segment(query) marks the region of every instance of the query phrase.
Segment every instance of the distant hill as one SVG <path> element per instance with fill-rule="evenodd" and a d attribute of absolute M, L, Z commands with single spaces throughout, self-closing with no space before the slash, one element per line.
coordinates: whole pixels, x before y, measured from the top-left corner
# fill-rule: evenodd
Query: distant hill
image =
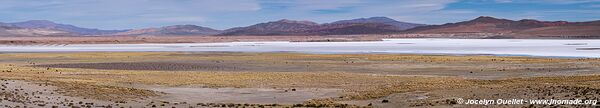
<path fill-rule="evenodd" d="M 300 35 L 307 34 L 307 31 L 311 30 L 320 26 L 316 23 L 315 22 L 305 21 L 298 21 L 283 19 L 284 20 L 273 21 L 271 22 L 261 23 L 245 27 L 238 27 L 225 30 L 225 32 L 218 35 Z"/>
<path fill-rule="evenodd" d="M 395 26 L 382 23 L 334 23 L 336 24 L 333 23 L 329 24 L 323 24 L 318 27 L 318 28 L 308 31 L 308 34 L 319 35 L 343 35 L 362 34 L 379 34 L 394 33 L 399 32 L 398 27 Z"/>
<path fill-rule="evenodd" d="M 527 36 L 527 35 L 548 36 L 595 36 L 600 37 L 600 21 L 593 21 L 589 22 L 568 22 L 567 24 L 563 24 L 559 26 L 548 26 L 542 27 L 523 30 L 516 32 L 518 34 Z"/>
<path fill-rule="evenodd" d="M 439 37 L 458 38 L 464 37 L 471 38 L 543 38 L 547 37 L 560 38 L 600 38 L 600 21 L 578 22 L 556 21 L 540 21 L 531 19 L 515 20 L 503 19 L 486 16 L 482 16 L 471 20 L 460 22 L 437 25 L 428 25 L 402 22 L 386 17 L 378 17 L 362 18 L 347 20 L 342 20 L 329 23 L 319 24 L 315 22 L 308 21 L 282 20 L 260 23 L 244 27 L 239 27 L 223 30 L 218 30 L 206 27 L 191 25 L 176 25 L 157 28 L 151 28 L 127 30 L 104 30 L 84 28 L 66 24 L 60 24 L 44 20 L 34 20 L 22 22 L 10 23 L 4 23 L 0 22 L 0 36 L 6 37 L 7 36 L 138 36 L 142 35 L 161 36 L 176 36 L 189 35 L 206 36 L 210 35 L 217 36 L 226 36 L 247 35 L 262 36 L 285 35 L 295 35 L 299 36 L 312 35 L 345 35 L 368 34 L 435 34 L 431 36 Z"/>
<path fill-rule="evenodd" d="M 26 29 L 42 29 L 47 30 L 60 31 L 67 32 L 71 34 L 82 35 L 104 35 L 111 34 L 119 32 L 123 32 L 125 30 L 104 30 L 85 28 L 79 27 L 71 25 L 63 24 L 58 24 L 51 21 L 43 20 L 30 20 L 30 21 L 11 23 L 7 23 L 7 25 L 18 27 Z"/>
<path fill-rule="evenodd" d="M 218 34 L 222 32 L 221 30 L 217 30 L 210 28 L 193 25 L 175 25 L 171 26 L 167 26 L 159 28 L 155 28 L 137 29 L 127 31 L 113 34 L 114 35 L 153 35 L 157 36 L 162 35 L 213 35 Z"/>
<path fill-rule="evenodd" d="M 529 19 L 526 19 L 515 21 L 514 20 L 502 19 L 487 16 L 483 16 L 469 21 L 460 22 L 456 23 L 449 23 L 441 25 L 434 25 L 424 26 L 418 27 L 404 31 L 406 33 L 436 34 L 444 34 L 467 33 L 496 33 L 507 34 L 517 36 L 600 36 L 600 21 L 584 22 L 551 21 L 541 21 Z"/>
<path fill-rule="evenodd" d="M 46 29 L 42 29 L 26 28 L 18 27 L 9 23 L 0 23 L 0 36 L 58 36 L 75 35 L 68 32 L 56 30 Z"/>
<path fill-rule="evenodd" d="M 373 17 L 371 18 L 362 18 L 358 19 L 335 21 L 337 22 L 322 24 L 318 24 L 314 22 L 306 21 L 298 21 L 283 19 L 283 20 L 261 23 L 245 27 L 239 27 L 225 30 L 225 32 L 218 35 L 338 35 L 361 34 L 374 34 L 391 33 L 398 32 L 403 30 L 420 26 L 423 26 L 423 24 L 417 24 L 401 22 L 389 18 L 383 17 Z"/>
<path fill-rule="evenodd" d="M 16 28 L 11 26 L 10 26 L 0 22 L 0 36 L 5 36 L 16 35 L 14 34 L 7 30 L 10 30 Z"/>
<path fill-rule="evenodd" d="M 420 24 L 412 23 L 402 22 L 386 17 L 372 17 L 368 18 L 363 18 L 348 20 L 342 20 L 330 23 L 333 24 L 349 24 L 366 23 L 370 23 L 377 24 L 377 23 L 390 25 L 395 26 L 397 30 L 404 30 L 413 28 L 421 26 L 425 26 L 425 24 Z"/>

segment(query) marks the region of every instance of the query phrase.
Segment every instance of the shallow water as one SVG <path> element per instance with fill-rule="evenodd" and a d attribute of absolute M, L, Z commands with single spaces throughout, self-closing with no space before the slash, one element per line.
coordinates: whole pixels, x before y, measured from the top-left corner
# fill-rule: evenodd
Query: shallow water
<path fill-rule="evenodd" d="M 313 53 L 391 53 L 414 54 L 481 54 L 504 55 L 540 56 L 563 57 L 600 57 L 600 40 L 555 40 L 533 39 L 384 39 L 384 41 L 356 42 L 239 42 L 217 43 L 185 43 L 163 44 L 80 44 L 58 45 L 0 45 L 0 52 L 76 52 L 99 51 L 123 51 L 127 52 L 132 51 L 179 51 L 202 52 L 216 51 L 233 52 L 290 52 Z"/>

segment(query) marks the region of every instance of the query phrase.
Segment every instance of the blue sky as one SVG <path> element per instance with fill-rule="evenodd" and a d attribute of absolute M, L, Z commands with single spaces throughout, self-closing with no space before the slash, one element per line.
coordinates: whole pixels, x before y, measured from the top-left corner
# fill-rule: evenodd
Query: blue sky
<path fill-rule="evenodd" d="M 551 20 L 582 21 L 600 20 L 600 0 L 0 0 L 0 22 L 14 22 L 30 20 L 47 20 L 84 27 L 106 29 L 122 29 L 156 27 L 180 24 L 191 24 L 221 29 L 249 25 L 282 19 L 307 20 L 324 23 L 345 19 L 351 19 L 364 17 L 383 16 L 392 18 L 400 21 L 429 24 L 439 24 L 469 20 L 479 16 L 491 16 L 509 19 L 528 19 Z"/>

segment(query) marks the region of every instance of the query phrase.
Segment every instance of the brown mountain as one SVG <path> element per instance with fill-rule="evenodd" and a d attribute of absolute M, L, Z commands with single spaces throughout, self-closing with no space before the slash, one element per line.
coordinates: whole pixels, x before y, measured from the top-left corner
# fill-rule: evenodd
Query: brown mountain
<path fill-rule="evenodd" d="M 393 33 L 401 31 L 396 26 L 380 23 L 332 23 L 330 24 L 323 24 L 318 27 L 313 29 L 309 31 L 307 31 L 308 34 L 315 35 L 342 35 L 363 34 L 378 34 Z"/>
<path fill-rule="evenodd" d="M 425 26 L 425 24 L 420 24 L 404 22 L 399 21 L 386 17 L 372 17 L 368 18 L 362 18 L 347 20 L 342 20 L 333 22 L 330 24 L 366 24 L 364 23 L 371 24 L 385 24 L 394 26 L 393 30 L 394 29 L 401 30 L 405 30 L 421 26 Z"/>
<path fill-rule="evenodd" d="M 343 20 L 331 23 L 322 24 L 318 24 L 314 22 L 306 21 L 297 21 L 284 19 L 282 20 L 264 23 L 257 24 L 245 27 L 241 27 L 229 29 L 219 35 L 338 35 L 361 34 L 375 34 L 392 33 L 401 31 L 408 28 L 414 28 L 412 27 L 422 26 L 422 24 L 418 24 L 399 22 L 392 19 L 387 18 L 383 17 L 373 17 L 371 18 L 365 18 L 349 20 Z"/>
<path fill-rule="evenodd" d="M 314 22 L 306 21 L 283 20 L 261 23 L 245 27 L 240 27 L 229 29 L 223 31 L 194 25 L 178 25 L 154 28 L 127 30 L 103 30 L 82 28 L 65 24 L 60 24 L 43 20 L 35 20 L 23 22 L 11 23 L 0 23 L 0 36 L 80 36 L 93 35 L 97 36 L 104 35 L 126 35 L 130 36 L 145 35 L 163 36 L 174 35 L 255 35 L 259 36 L 280 35 L 343 35 L 366 34 L 387 34 L 402 33 L 425 34 L 435 34 L 436 37 L 454 36 L 450 38 L 545 38 L 549 37 L 556 38 L 600 38 L 600 21 L 580 22 L 554 21 L 541 21 L 529 19 L 517 20 L 519 21 L 483 16 L 472 20 L 454 23 L 449 23 L 441 25 L 428 25 L 400 22 L 389 18 L 381 17 L 362 18 L 347 20 L 342 20 L 330 23 L 320 24 Z M 438 34 L 454 34 L 452 35 L 436 35 Z"/>
<path fill-rule="evenodd" d="M 0 36 L 75 36 L 98 35 L 105 35 L 125 31 L 123 30 L 104 30 L 85 28 L 75 26 L 66 24 L 61 24 L 50 21 L 44 20 L 32 20 L 28 21 L 11 23 L 0 23 Z"/>
<path fill-rule="evenodd" d="M 7 25 L 11 25 L 11 26 L 23 28 L 28 29 L 45 30 L 60 31 L 67 32 L 71 34 L 80 35 L 103 35 L 126 31 L 124 30 L 102 30 L 98 29 L 84 28 L 66 24 L 61 24 L 46 20 L 32 20 L 28 21 L 11 23 L 7 23 Z"/>
<path fill-rule="evenodd" d="M 55 30 L 51 29 L 39 28 L 26 28 L 15 26 L 11 24 L 7 23 L 0 23 L 0 36 L 4 37 L 11 36 L 11 37 L 14 36 L 70 36 L 75 35 L 75 34 L 64 31 Z"/>
<path fill-rule="evenodd" d="M 167 26 L 159 28 L 155 28 L 137 29 L 127 31 L 114 34 L 112 35 L 152 35 L 156 36 L 165 35 L 213 35 L 218 34 L 222 32 L 221 30 L 217 30 L 210 28 L 193 25 L 176 25 L 172 26 Z"/>
<path fill-rule="evenodd" d="M 306 32 L 310 30 L 319 26 L 317 23 L 308 21 L 298 21 L 283 19 L 284 20 L 275 21 L 271 22 L 261 23 L 245 27 L 241 27 L 233 28 L 227 30 L 226 29 L 224 33 L 218 35 L 299 35 L 306 34 Z"/>
<path fill-rule="evenodd" d="M 473 20 L 455 23 L 449 23 L 441 25 L 434 25 L 417 27 L 404 32 L 409 33 L 437 34 L 447 34 L 470 33 L 495 33 L 516 36 L 584 36 L 600 36 L 600 21 L 584 22 L 577 22 L 555 21 L 541 21 L 529 19 L 525 19 L 517 21 L 505 19 L 494 18 L 492 17 L 483 16 Z"/>
<path fill-rule="evenodd" d="M 550 26 L 535 28 L 518 31 L 517 34 L 524 35 L 548 36 L 567 36 L 576 37 L 578 36 L 582 38 L 595 38 L 600 37 L 600 21 L 593 21 L 589 22 L 570 22 L 566 24 L 558 26 Z"/>

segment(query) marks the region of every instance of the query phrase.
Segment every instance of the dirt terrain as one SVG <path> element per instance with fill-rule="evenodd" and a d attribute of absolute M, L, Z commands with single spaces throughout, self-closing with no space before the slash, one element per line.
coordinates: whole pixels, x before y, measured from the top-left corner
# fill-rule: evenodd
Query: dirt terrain
<path fill-rule="evenodd" d="M 458 99 L 495 99 L 499 98 L 542 99 L 598 99 L 600 76 L 596 75 L 600 67 L 600 59 L 584 58 L 501 57 L 497 56 L 475 55 L 464 56 L 436 55 L 376 54 L 310 54 L 288 53 L 246 53 L 216 52 L 197 53 L 179 52 L 90 52 L 86 53 L 0 53 L 0 77 L 3 81 L 0 93 L 2 107 L 37 107 L 41 105 L 48 107 L 88 106 L 113 107 L 213 107 L 220 106 L 233 107 L 237 106 L 258 107 L 315 107 L 320 106 L 343 107 L 496 107 L 531 107 L 528 104 L 511 106 L 507 105 L 492 105 L 486 106 L 457 104 Z M 590 105 L 557 105 L 572 107 L 590 107 Z M 544 107 L 544 105 L 530 105 L 534 107 Z"/>

